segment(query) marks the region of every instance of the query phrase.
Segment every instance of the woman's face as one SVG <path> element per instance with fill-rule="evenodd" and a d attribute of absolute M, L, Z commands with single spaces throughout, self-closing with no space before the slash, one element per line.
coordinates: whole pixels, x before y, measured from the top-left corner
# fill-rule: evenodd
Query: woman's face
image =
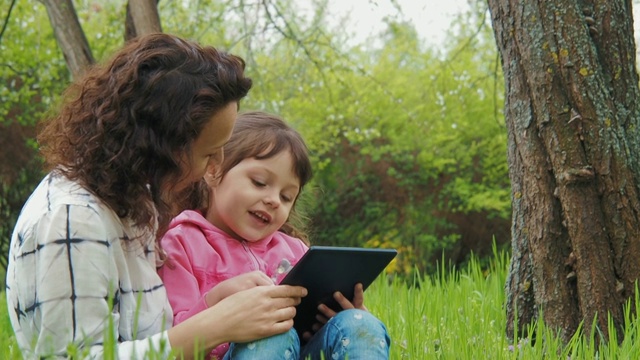
<path fill-rule="evenodd" d="M 192 145 L 190 154 L 188 154 L 182 166 L 182 174 L 181 179 L 174 189 L 174 191 L 179 191 L 184 189 L 191 184 L 202 179 L 205 173 L 210 166 L 219 166 L 223 158 L 223 146 L 230 138 L 236 119 L 238 106 L 236 102 L 232 102 L 223 108 L 214 115 L 205 126 Z"/>

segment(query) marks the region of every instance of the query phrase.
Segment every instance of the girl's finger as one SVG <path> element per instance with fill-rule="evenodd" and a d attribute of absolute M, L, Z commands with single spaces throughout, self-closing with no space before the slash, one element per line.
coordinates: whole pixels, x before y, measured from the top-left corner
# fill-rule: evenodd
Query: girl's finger
<path fill-rule="evenodd" d="M 327 319 L 331 318 L 336 315 L 336 312 L 335 311 L 324 304 L 320 304 L 317 308 L 320 314 L 318 315 L 321 315 L 327 318 Z"/>
<path fill-rule="evenodd" d="M 335 292 L 333 295 L 335 300 L 336 300 L 343 310 L 344 309 L 351 309 L 355 308 L 353 304 L 340 292 Z"/>

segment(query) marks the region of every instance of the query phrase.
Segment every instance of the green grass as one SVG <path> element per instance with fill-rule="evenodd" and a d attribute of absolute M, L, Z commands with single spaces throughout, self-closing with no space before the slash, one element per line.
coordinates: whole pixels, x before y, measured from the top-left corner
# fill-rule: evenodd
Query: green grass
<path fill-rule="evenodd" d="M 389 281 L 380 276 L 367 291 L 365 302 L 370 311 L 378 316 L 387 326 L 392 339 L 391 359 L 450 359 L 454 360 L 507 359 L 572 359 L 640 359 L 640 323 L 632 318 L 627 308 L 626 339 L 619 345 L 613 334 L 608 345 L 597 348 L 594 339 L 576 335 L 566 347 L 542 324 L 537 325 L 538 340 L 532 345 L 528 339 L 522 339 L 514 346 L 510 346 L 505 336 L 504 287 L 508 258 L 505 253 L 495 255 L 488 269 L 484 269 L 473 259 L 465 270 L 449 272 L 442 269 L 437 276 L 416 278 L 411 287 L 399 280 Z M 6 300 L 3 294 L 0 299 L 4 314 L 0 328 L 0 359 L 20 359 L 6 311 Z M 635 303 L 640 304 L 637 297 Z"/>
<path fill-rule="evenodd" d="M 17 345 L 10 323 L 9 316 L 7 310 L 5 292 L 0 292 L 0 309 L 2 309 L 2 316 L 0 322 L 0 359 L 23 359 Z"/>
<path fill-rule="evenodd" d="M 441 360 L 502 359 L 582 359 L 586 360 L 601 359 L 640 359 L 640 322 L 632 318 L 628 306 L 626 310 L 625 340 L 619 345 L 613 333 L 607 340 L 608 344 L 597 349 L 595 338 L 585 338 L 579 333 L 565 346 L 542 322 L 536 325 L 537 341 L 532 345 L 531 339 L 519 339 L 513 347 L 505 337 L 506 315 L 503 306 L 505 297 L 504 287 L 508 266 L 508 254 L 496 253 L 491 261 L 488 269 L 483 270 L 478 262 L 473 258 L 467 268 L 461 271 L 448 272 L 441 269 L 438 276 L 416 279 L 415 286 L 410 287 L 397 281 L 388 284 L 379 278 L 366 293 L 366 303 L 370 311 L 380 317 L 386 323 L 393 341 L 390 359 L 437 359 Z M 636 307 L 640 306 L 640 300 L 636 297 L 635 301 Z"/>

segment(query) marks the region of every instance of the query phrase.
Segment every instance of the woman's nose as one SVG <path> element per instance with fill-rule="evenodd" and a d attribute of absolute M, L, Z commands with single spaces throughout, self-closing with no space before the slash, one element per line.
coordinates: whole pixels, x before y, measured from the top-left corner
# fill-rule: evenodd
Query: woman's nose
<path fill-rule="evenodd" d="M 222 150 L 221 148 L 221 150 L 213 155 L 209 158 L 209 163 L 210 165 L 214 165 L 218 167 L 221 165 L 224 159 L 224 154 Z"/>

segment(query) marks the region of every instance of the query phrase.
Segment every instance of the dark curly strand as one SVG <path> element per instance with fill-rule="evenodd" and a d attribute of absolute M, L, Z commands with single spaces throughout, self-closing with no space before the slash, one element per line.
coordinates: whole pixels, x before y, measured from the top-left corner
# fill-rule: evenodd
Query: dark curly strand
<path fill-rule="evenodd" d="M 183 175 L 180 169 L 180 163 L 203 128 L 216 112 L 233 102 L 238 102 L 247 95 L 252 83 L 244 74 L 245 63 L 241 58 L 167 34 L 153 34 L 130 41 L 106 64 L 92 68 L 66 91 L 63 104 L 59 114 L 46 122 L 38 138 L 48 166 L 62 172 L 70 179 L 79 181 L 115 211 L 121 218 L 129 217 L 138 225 L 152 229 L 157 214 L 161 231 L 165 229 L 170 218 L 178 212 L 179 195 L 169 193 Z"/>

